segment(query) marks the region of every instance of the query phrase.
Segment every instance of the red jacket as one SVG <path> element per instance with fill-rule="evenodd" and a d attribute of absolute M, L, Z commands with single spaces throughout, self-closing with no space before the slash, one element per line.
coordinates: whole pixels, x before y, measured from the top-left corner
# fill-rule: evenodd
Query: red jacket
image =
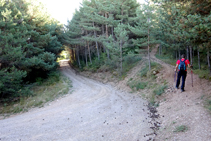
<path fill-rule="evenodd" d="M 186 61 L 185 59 L 181 59 L 181 61 L 183 61 L 185 60 L 186 69 L 187 72 L 187 65 L 190 64 L 189 60 L 186 59 Z M 178 60 L 176 64 L 180 65 L 178 64 L 180 64 L 180 60 Z"/>

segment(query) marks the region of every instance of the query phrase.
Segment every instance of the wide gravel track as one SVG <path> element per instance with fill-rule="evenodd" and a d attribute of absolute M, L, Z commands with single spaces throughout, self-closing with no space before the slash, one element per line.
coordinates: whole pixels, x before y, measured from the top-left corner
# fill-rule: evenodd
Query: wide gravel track
<path fill-rule="evenodd" d="M 148 104 L 137 95 L 120 91 L 109 85 L 105 84 L 77 75 L 68 67 L 67 62 L 61 62 L 61 70 L 73 83 L 73 92 L 64 97 L 47 104 L 43 107 L 30 110 L 29 112 L 13 116 L 0 120 L 0 141 L 73 141 L 144 141 L 149 138 L 144 135 L 151 133 L 150 125 L 148 121 L 147 107 L 143 105 Z"/>

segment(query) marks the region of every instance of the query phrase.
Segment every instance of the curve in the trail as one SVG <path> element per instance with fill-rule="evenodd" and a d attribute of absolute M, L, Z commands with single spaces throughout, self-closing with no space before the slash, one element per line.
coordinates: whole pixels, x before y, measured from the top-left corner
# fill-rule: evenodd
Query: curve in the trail
<path fill-rule="evenodd" d="M 150 124 L 148 124 L 148 119 L 147 109 L 144 105 L 144 101 L 137 95 L 118 91 L 109 85 L 106 85 L 90 79 L 77 75 L 67 66 L 67 62 L 63 62 L 61 71 L 65 74 L 65 76 L 71 79 L 73 83 L 73 93 L 48 104 L 42 108 L 29 111 L 29 112 L 14 116 L 6 119 L 0 120 L 0 141 L 14 141 L 18 140 L 27 141 L 50 141 L 55 140 L 64 141 L 62 140 L 71 141 L 136 141 L 138 140 L 143 141 L 149 139 L 143 135 L 151 133 Z"/>

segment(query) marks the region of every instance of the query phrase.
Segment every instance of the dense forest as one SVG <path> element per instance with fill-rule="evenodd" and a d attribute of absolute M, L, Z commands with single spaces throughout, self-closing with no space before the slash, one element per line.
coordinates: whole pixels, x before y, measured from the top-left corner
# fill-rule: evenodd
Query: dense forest
<path fill-rule="evenodd" d="M 56 20 L 51 18 L 46 12 L 44 7 L 39 3 L 35 1 L 25 0 L 1 0 L 0 3 L 0 95 L 1 99 L 5 98 L 16 97 L 20 97 L 21 95 L 25 95 L 30 94 L 27 85 L 34 82 L 40 78 L 46 78 L 50 72 L 56 70 L 59 64 L 56 61 L 57 57 L 62 50 L 62 45 L 59 39 L 62 32 L 62 26 L 58 24 Z"/>
<path fill-rule="evenodd" d="M 143 53 L 148 49 L 148 54 L 149 68 L 150 70 L 150 61 L 149 50 L 155 44 L 159 44 L 159 53 L 160 55 L 168 53 L 169 56 L 174 59 L 179 59 L 181 54 L 185 53 L 188 59 L 190 59 L 191 64 L 194 64 L 194 69 L 211 70 L 210 63 L 210 57 L 211 17 L 210 11 L 211 7 L 211 1 L 199 0 L 161 0 L 145 1 L 145 4 L 140 4 L 135 0 L 84 0 L 79 10 L 74 12 L 75 14 L 72 20 L 68 22 L 63 38 L 62 42 L 70 48 L 72 63 L 76 63 L 79 68 L 84 68 L 107 69 L 105 68 L 113 69 L 117 69 L 121 75 L 122 69 L 122 65 L 124 62 L 129 63 L 133 60 L 136 60 L 136 54 Z"/>
<path fill-rule="evenodd" d="M 28 93 L 27 85 L 34 82 L 40 78 L 46 78 L 50 72 L 54 71 L 58 68 L 57 58 L 65 45 L 70 54 L 70 64 L 82 70 L 101 70 L 105 71 L 110 70 L 115 70 L 120 77 L 124 71 L 124 67 L 140 60 L 140 54 L 147 54 L 149 70 L 151 62 L 149 53 L 151 48 L 159 43 L 159 49 L 158 54 L 162 56 L 167 54 L 173 59 L 179 59 L 181 54 L 185 53 L 187 57 L 194 66 L 194 70 L 205 70 L 211 74 L 210 56 L 211 38 L 211 0 L 146 0 L 144 4 L 140 4 L 135 0 L 84 0 L 81 4 L 80 9 L 75 11 L 74 17 L 63 27 L 59 22 L 52 18 L 47 13 L 42 5 L 31 0 L 1 0 L 0 3 L 0 89 L 0 97 L 5 98 L 23 95 Z"/>

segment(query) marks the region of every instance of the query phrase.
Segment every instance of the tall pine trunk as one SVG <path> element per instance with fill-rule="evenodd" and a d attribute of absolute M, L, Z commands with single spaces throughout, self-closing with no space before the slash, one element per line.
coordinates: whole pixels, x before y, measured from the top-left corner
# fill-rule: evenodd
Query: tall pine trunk
<path fill-rule="evenodd" d="M 106 34 L 105 33 L 104 29 L 104 25 L 102 25 L 102 35 Z M 103 49 L 103 51 L 106 52 L 106 49 L 104 45 L 102 43 Z"/>
<path fill-rule="evenodd" d="M 71 51 L 71 62 L 74 62 L 74 53 L 72 48 Z"/>
<path fill-rule="evenodd" d="M 106 38 L 108 38 L 108 24 L 106 22 Z M 105 17 L 107 20 L 108 16 L 108 13 L 105 13 Z"/>
<path fill-rule="evenodd" d="M 109 48 L 108 50 L 103 44 L 104 53 L 105 51 L 107 55 L 107 59 L 109 60 L 110 56 L 109 52 Z M 105 31 L 104 26 L 104 25 L 102 25 L 102 31 L 104 36 L 105 32 L 104 29 Z M 107 35 L 106 33 L 106 37 L 107 39 Z"/>
<path fill-rule="evenodd" d="M 199 47 L 197 47 L 198 60 L 198 65 L 199 69 L 201 69 L 200 58 Z"/>
<path fill-rule="evenodd" d="M 150 40 L 149 33 L 149 24 L 148 27 L 148 56 L 149 68 L 149 72 L 151 70 L 151 66 L 150 53 L 149 40 Z M 148 19 L 148 24 L 149 22 L 149 17 Z"/>
<path fill-rule="evenodd" d="M 111 27 L 112 34 L 113 40 L 114 38 L 114 26 Z"/>
<path fill-rule="evenodd" d="M 188 57 L 186 57 L 189 61 L 189 47 L 187 45 L 186 49 L 186 53 L 187 55 L 186 56 Z"/>
<path fill-rule="evenodd" d="M 96 40 L 95 43 L 96 41 L 96 46 L 97 50 L 98 60 L 100 60 L 99 49 L 98 43 L 97 40 L 96 31 L 94 29 L 94 35 Z M 93 27 L 95 28 L 94 21 L 93 23 Z"/>
<path fill-rule="evenodd" d="M 87 55 L 86 46 L 85 47 L 85 58 L 86 66 L 88 67 Z"/>
<path fill-rule="evenodd" d="M 123 62 L 122 55 L 122 45 L 123 47 L 122 43 L 122 39 L 120 42 L 120 75 L 122 75 L 122 60 Z"/>
<path fill-rule="evenodd" d="M 150 45 L 149 47 L 150 34 L 149 35 L 150 31 L 149 27 L 150 29 L 150 23 L 149 25 L 150 20 L 149 15 L 149 10 L 147 10 L 147 16 L 148 30 L 148 59 L 149 67 L 149 71 L 151 71 L 151 66 L 150 53 Z M 148 8 L 149 6 L 149 1 L 145 1 L 148 3 Z"/>
<path fill-rule="evenodd" d="M 159 46 L 159 57 L 161 54 L 161 43 Z"/>
<path fill-rule="evenodd" d="M 181 59 L 181 52 L 179 47 L 179 59 Z"/>
<path fill-rule="evenodd" d="M 89 56 L 90 63 L 92 64 L 91 54 L 89 45 L 89 41 L 87 41 L 87 44 Z"/>
<path fill-rule="evenodd" d="M 191 45 L 190 47 L 190 62 L 192 66 L 193 62 L 193 57 L 192 50 L 193 52 L 192 48 L 193 49 Z"/>
<path fill-rule="evenodd" d="M 77 61 L 80 69 L 81 67 L 79 54 L 80 46 L 78 47 L 76 47 L 77 57 Z"/>

